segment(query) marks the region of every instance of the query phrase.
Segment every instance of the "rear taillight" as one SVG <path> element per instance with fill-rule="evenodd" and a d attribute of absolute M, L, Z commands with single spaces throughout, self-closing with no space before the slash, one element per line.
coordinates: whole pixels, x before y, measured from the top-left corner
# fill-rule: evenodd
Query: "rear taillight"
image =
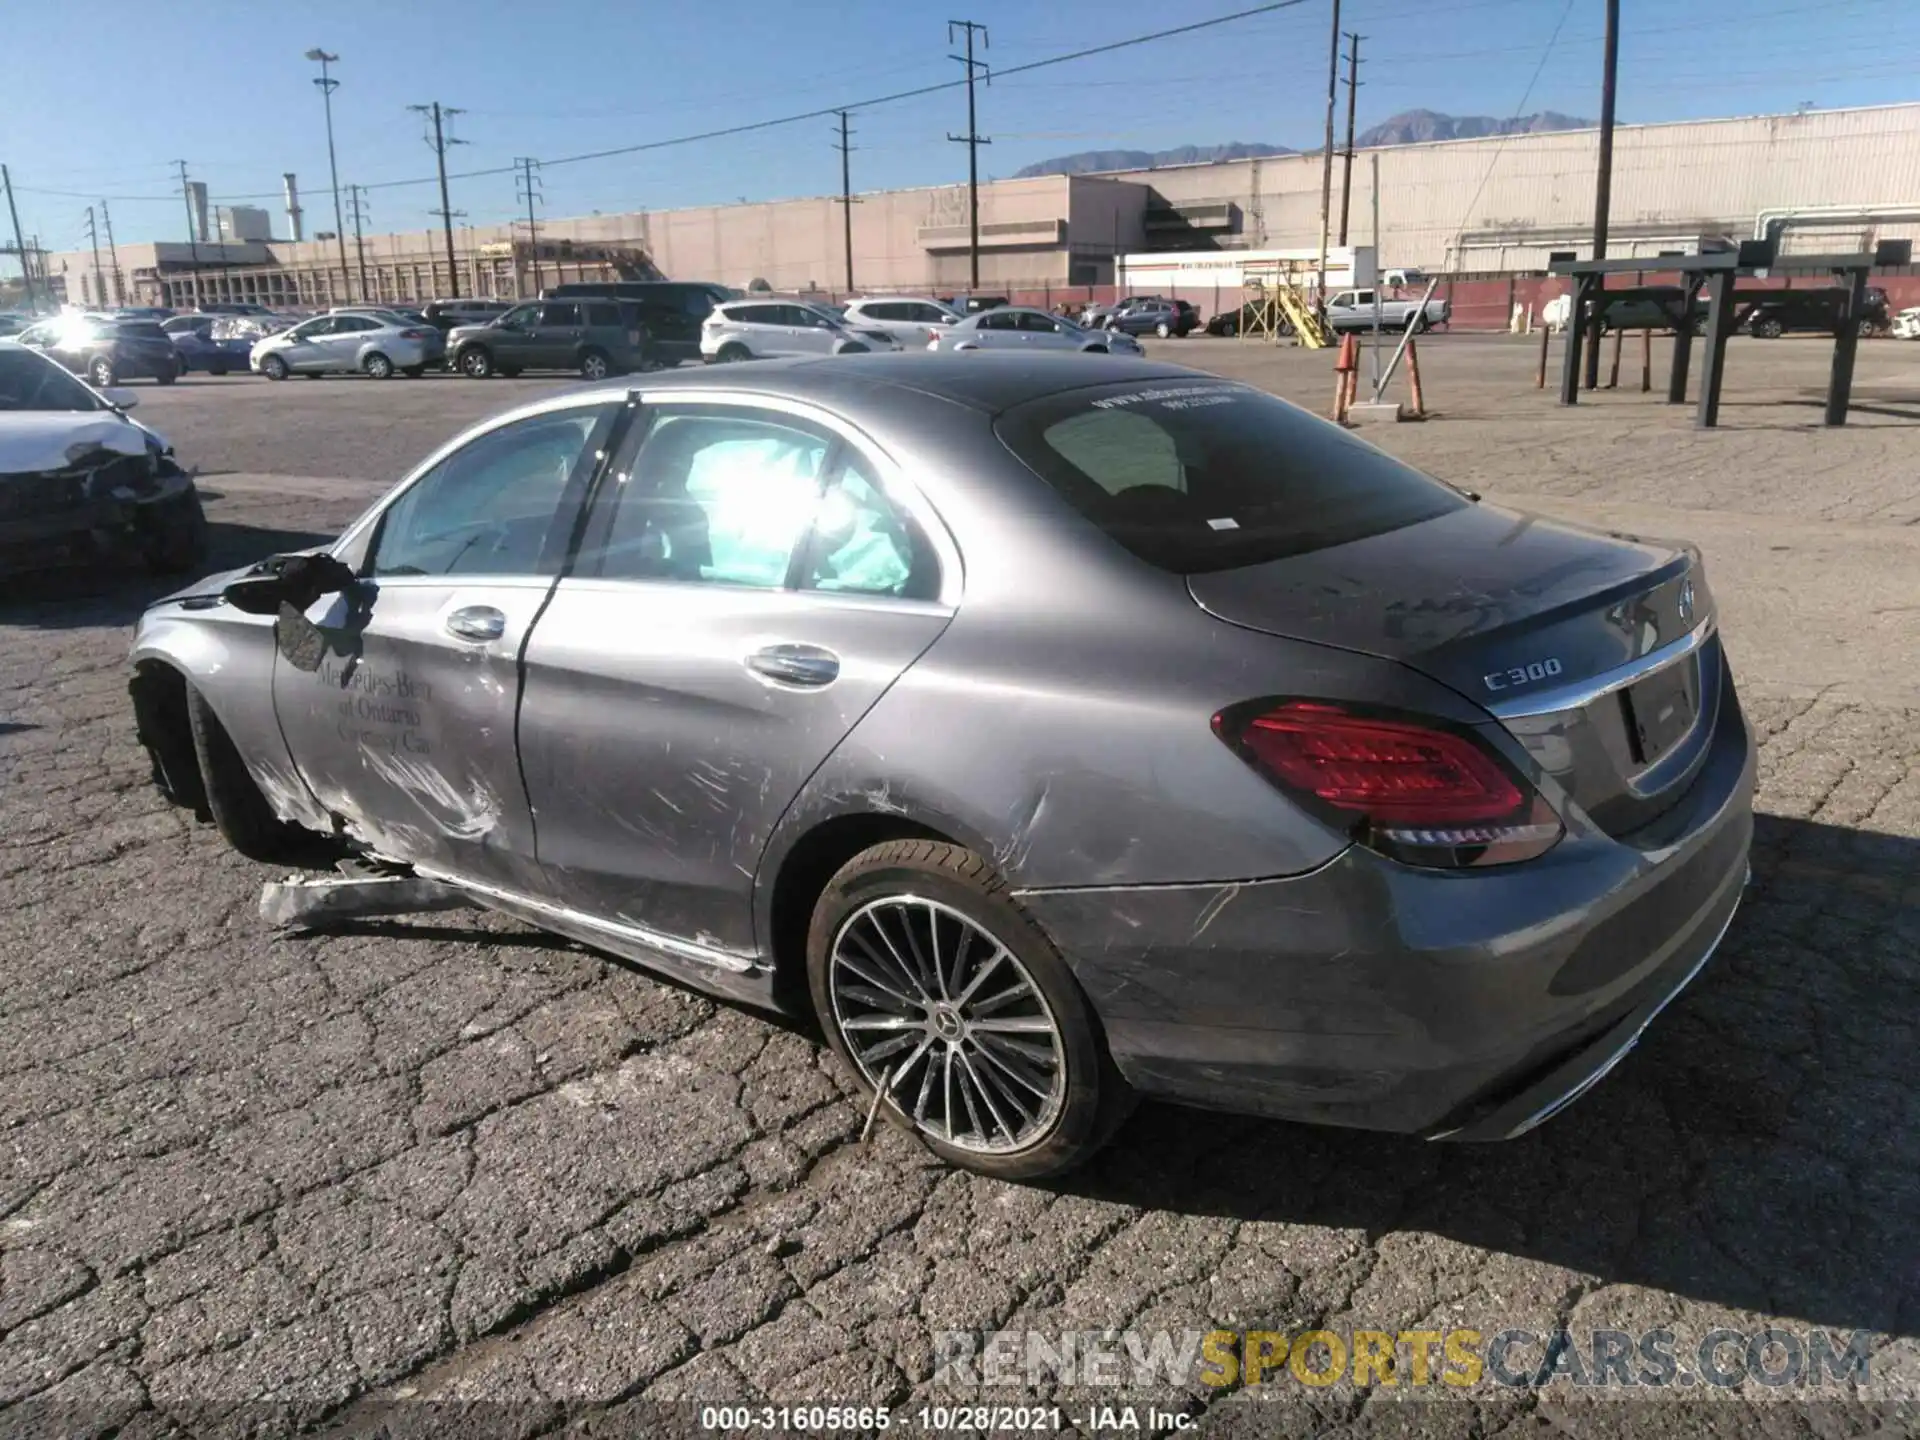
<path fill-rule="evenodd" d="M 400 331 L 400 338 L 417 341 L 432 339 L 437 332 L 430 329 L 411 328 Z"/>
<path fill-rule="evenodd" d="M 1213 731 L 1259 773 L 1317 816 L 1345 831 L 1357 842 L 1404 863 L 1450 868 L 1485 866 L 1534 858 L 1552 847 L 1564 833 L 1559 817 L 1530 783 L 1472 733 L 1397 714 L 1378 713 L 1317 701 L 1256 701 L 1215 714 Z"/>

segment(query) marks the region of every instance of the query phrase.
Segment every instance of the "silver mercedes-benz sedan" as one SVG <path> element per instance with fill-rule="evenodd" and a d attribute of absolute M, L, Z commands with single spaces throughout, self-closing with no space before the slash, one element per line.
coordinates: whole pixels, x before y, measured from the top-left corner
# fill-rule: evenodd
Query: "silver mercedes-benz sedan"
<path fill-rule="evenodd" d="M 1731 921 L 1747 872 L 1754 760 L 1698 553 L 1495 508 L 1258 389 L 1172 366 L 1077 356 L 873 356 L 650 375 L 555 395 L 497 416 L 432 455 L 326 549 L 212 578 L 149 609 L 132 648 L 134 709 L 159 784 L 250 857 L 323 863 L 355 853 L 719 994 L 814 1016 L 865 1097 L 951 1162 L 1007 1178 L 1054 1173 L 1092 1154 L 1139 1094 L 1304 1120 L 1470 1140 L 1525 1131 L 1601 1078 L 1705 962 Z"/>

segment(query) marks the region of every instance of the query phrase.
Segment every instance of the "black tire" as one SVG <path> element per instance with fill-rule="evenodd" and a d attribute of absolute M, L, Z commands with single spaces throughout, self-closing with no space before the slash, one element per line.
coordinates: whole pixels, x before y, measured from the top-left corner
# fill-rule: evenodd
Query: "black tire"
<path fill-rule="evenodd" d="M 458 372 L 470 379 L 487 379 L 495 373 L 493 357 L 483 346 L 473 345 L 461 349 L 456 356 L 455 363 Z"/>
<path fill-rule="evenodd" d="M 157 384 L 164 386 L 173 384 L 180 374 L 184 373 L 184 369 L 175 369 L 156 373 L 154 378 Z"/>
<path fill-rule="evenodd" d="M 1874 336 L 1877 332 L 1877 325 L 1872 317 L 1861 317 L 1857 323 L 1857 333 L 1860 338 L 1868 338 Z"/>
<path fill-rule="evenodd" d="M 734 363 L 746 361 L 752 358 L 751 352 L 744 346 L 730 344 L 722 346 L 715 359 L 720 363 Z"/>
<path fill-rule="evenodd" d="M 390 358 L 377 351 L 369 354 L 363 359 L 361 368 L 368 377 L 377 380 L 388 380 L 395 374 L 395 368 Z"/>
<path fill-rule="evenodd" d="M 1161 322 L 1156 325 L 1156 335 L 1163 340 L 1172 337 L 1172 328 L 1165 322 Z"/>
<path fill-rule="evenodd" d="M 236 852 L 249 859 L 270 864 L 320 865 L 338 851 L 327 839 L 276 817 L 247 770 L 236 747 L 203 695 L 189 682 L 185 688 L 188 719 L 210 814 L 220 834 Z"/>
<path fill-rule="evenodd" d="M 1084 353 L 1104 355 L 1110 353 L 1108 345 L 1100 344 L 1093 344 L 1085 347 Z"/>
<path fill-rule="evenodd" d="M 837 1022 L 830 978 L 833 947 L 846 923 L 873 901 L 906 896 L 935 901 L 987 932 L 1005 946 L 1044 998 L 1061 1043 L 1064 1083 L 1058 1110 L 1044 1129 L 1022 1148 L 991 1152 L 952 1145 L 917 1126 L 904 1109 L 889 1101 L 883 1113 L 950 1164 L 1003 1180 L 1027 1180 L 1069 1171 L 1095 1155 L 1130 1112 L 1136 1097 L 1112 1063 L 1097 1016 L 1062 957 L 1013 897 L 1006 883 L 979 854 L 938 841 L 902 840 L 871 847 L 843 866 L 829 881 L 815 905 L 807 943 L 808 988 L 822 1030 L 869 1105 L 875 1088 L 863 1075 Z"/>
<path fill-rule="evenodd" d="M 1778 318 L 1767 317 L 1752 322 L 1751 333 L 1758 338 L 1778 339 L 1784 334 L 1784 326 Z"/>
<path fill-rule="evenodd" d="M 591 381 L 601 381 L 612 375 L 614 371 L 610 358 L 602 351 L 596 348 L 587 348 L 580 356 L 579 368 L 582 378 Z"/>
<path fill-rule="evenodd" d="M 147 562 L 150 569 L 159 574 L 177 574 L 197 569 L 206 559 L 208 544 L 207 522 L 199 496 L 195 490 L 189 489 L 178 497 L 151 507 L 148 516 Z"/>
<path fill-rule="evenodd" d="M 209 375 L 217 378 L 226 376 L 229 372 L 227 367 L 223 366 L 209 368 Z"/>
<path fill-rule="evenodd" d="M 97 389 L 103 389 L 114 384 L 116 378 L 113 363 L 108 356 L 97 356 L 87 364 L 87 374 L 89 382 Z"/>
<path fill-rule="evenodd" d="M 261 371 L 270 381 L 282 381 L 288 378 L 290 371 L 284 360 L 278 354 L 271 354 L 262 359 L 260 367 Z"/>

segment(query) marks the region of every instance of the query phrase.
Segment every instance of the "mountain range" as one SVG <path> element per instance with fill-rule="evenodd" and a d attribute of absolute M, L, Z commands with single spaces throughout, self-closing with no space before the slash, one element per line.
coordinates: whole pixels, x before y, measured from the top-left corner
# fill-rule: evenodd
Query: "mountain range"
<path fill-rule="evenodd" d="M 1592 127 L 1597 122 L 1549 111 L 1506 119 L 1484 116 L 1455 116 L 1418 108 L 1391 117 L 1356 136 L 1357 147 L 1386 146 L 1507 134 L 1520 134 Z M 1238 141 L 1214 145 L 1184 145 L 1164 150 L 1108 149 L 1081 151 L 1021 167 L 1015 178 L 1163 167 L 1315 152 L 1271 143 Z"/>

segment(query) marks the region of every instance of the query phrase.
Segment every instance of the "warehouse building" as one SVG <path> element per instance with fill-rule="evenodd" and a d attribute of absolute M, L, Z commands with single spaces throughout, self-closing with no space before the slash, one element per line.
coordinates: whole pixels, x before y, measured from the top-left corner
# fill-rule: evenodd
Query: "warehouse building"
<path fill-rule="evenodd" d="M 453 292 L 511 298 L 563 280 L 663 275 L 786 292 L 845 293 L 849 260 L 838 196 L 541 221 L 536 245 L 523 224 L 459 228 L 450 273 L 445 238 L 437 229 L 347 238 L 345 268 L 335 240 L 121 244 L 111 265 L 82 250 L 48 257 L 72 304 L 167 303 L 227 299 L 291 305 L 428 299 Z M 1920 238 L 1920 103 L 1706 121 L 1620 126 L 1616 132 L 1610 250 L 1616 255 L 1657 255 L 1756 234 L 1782 223 L 1788 250 L 1858 250 L 1886 238 Z M 981 290 L 1064 297 L 1125 281 L 1116 260 L 1127 252 L 1314 247 L 1319 242 L 1320 157 L 1286 156 L 1085 176 L 1051 176 L 983 184 L 979 217 Z M 1379 264 L 1455 275 L 1540 272 L 1553 251 L 1585 251 L 1591 225 L 1597 133 L 1582 130 L 1390 147 L 1357 153 L 1352 166 L 1349 239 L 1369 243 L 1376 157 L 1380 184 Z M 853 208 L 851 264 L 855 289 L 948 293 L 969 288 L 971 218 L 964 184 L 862 194 Z M 1334 183 L 1337 228 L 1344 163 L 1336 157 Z"/>

